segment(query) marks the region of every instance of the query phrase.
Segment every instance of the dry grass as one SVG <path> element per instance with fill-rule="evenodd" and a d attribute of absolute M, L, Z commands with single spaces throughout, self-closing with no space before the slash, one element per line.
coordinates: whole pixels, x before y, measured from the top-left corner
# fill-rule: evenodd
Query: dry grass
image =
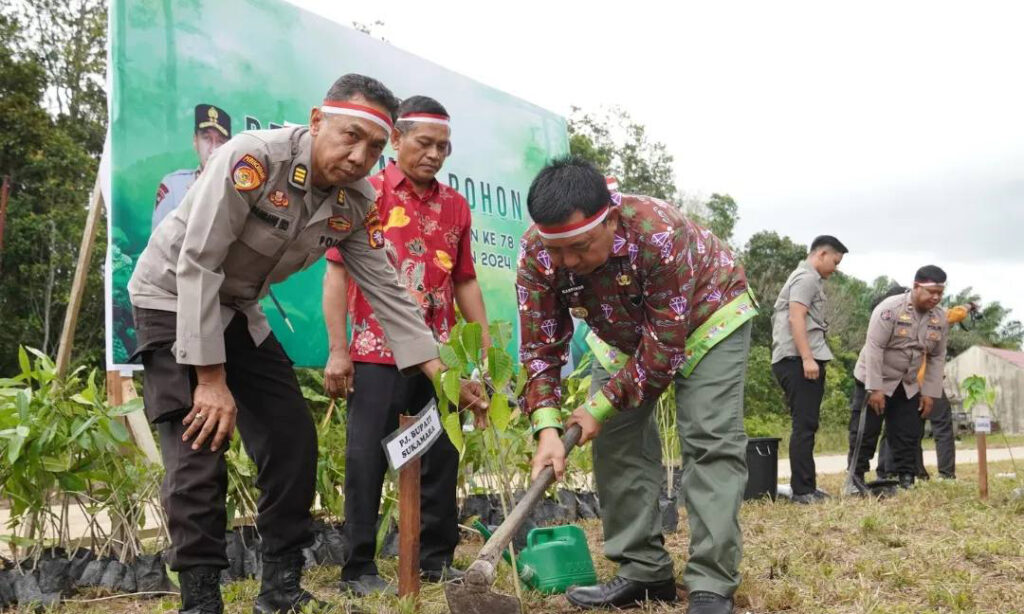
<path fill-rule="evenodd" d="M 891 500 L 833 499 L 817 506 L 799 506 L 781 502 L 746 503 L 741 514 L 746 543 L 742 568 L 744 579 L 737 595 L 737 612 L 862 613 L 941 613 L 950 612 L 1007 613 L 1024 612 L 1024 499 L 1011 500 L 1011 492 L 1023 480 L 994 477 L 1013 470 L 1009 463 L 994 463 L 990 468 L 992 497 L 985 503 L 977 499 L 976 466 L 963 466 L 959 482 L 928 482 Z M 153 614 L 177 611 L 175 599 L 149 600 L 123 598 L 102 602 L 65 604 L 55 612 L 94 614 Z M 324 568 L 308 573 L 306 583 L 319 596 L 334 604 L 343 613 L 345 601 L 336 590 L 338 569 Z M 227 613 L 249 613 L 258 588 L 254 580 L 226 586 Z M 543 598 L 528 594 L 525 612 L 574 612 L 562 597 Z M 600 577 L 608 578 L 615 570 L 601 555 L 600 523 L 585 523 Z M 428 585 L 421 595 L 421 613 L 447 612 L 441 588 Z M 361 608 L 373 612 L 412 612 L 412 606 L 390 599 L 361 601 Z M 684 518 L 679 532 L 667 537 L 680 574 L 685 560 L 687 538 Z M 476 540 L 460 546 L 457 563 L 467 564 L 481 544 Z M 513 595 L 506 565 L 495 589 Z M 821 486 L 837 493 L 843 477 L 828 476 Z M 646 609 L 650 612 L 681 612 L 679 605 Z M 383 574 L 394 578 L 394 560 L 383 562 Z"/>

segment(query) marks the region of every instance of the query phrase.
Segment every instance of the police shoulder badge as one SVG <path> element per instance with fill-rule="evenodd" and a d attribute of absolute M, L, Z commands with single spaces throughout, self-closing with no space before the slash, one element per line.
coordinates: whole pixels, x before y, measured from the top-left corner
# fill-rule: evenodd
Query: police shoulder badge
<path fill-rule="evenodd" d="M 232 172 L 232 176 L 236 190 L 245 192 L 254 190 L 258 188 L 265 182 L 267 175 L 265 168 L 261 161 L 251 154 L 244 154 L 235 164 Z"/>
<path fill-rule="evenodd" d="M 159 205 L 166 196 L 168 194 L 169 190 L 164 183 L 160 183 L 156 195 L 155 201 L 155 205 Z"/>
<path fill-rule="evenodd" d="M 337 216 L 333 216 L 329 218 L 327 224 L 333 231 L 344 232 L 350 230 L 352 226 L 351 221 L 344 216 L 339 215 Z"/>
<path fill-rule="evenodd" d="M 289 204 L 289 199 L 283 190 L 273 190 L 267 199 L 277 208 L 287 208 Z"/>
<path fill-rule="evenodd" d="M 893 318 L 893 314 L 891 310 L 883 310 L 880 316 L 882 321 L 891 321 Z"/>
<path fill-rule="evenodd" d="M 384 245 L 384 236 L 382 227 L 379 216 L 377 205 L 375 203 L 367 213 L 364 219 L 364 224 L 368 237 L 368 241 L 370 246 L 375 249 L 381 249 Z"/>

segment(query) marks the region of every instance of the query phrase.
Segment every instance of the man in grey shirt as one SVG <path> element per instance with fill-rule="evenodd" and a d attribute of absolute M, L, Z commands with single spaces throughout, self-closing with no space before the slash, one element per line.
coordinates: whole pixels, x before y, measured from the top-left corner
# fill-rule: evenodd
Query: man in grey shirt
<path fill-rule="evenodd" d="M 834 357 L 826 342 L 827 324 L 824 314 L 825 299 L 823 283 L 836 269 L 848 249 L 834 236 L 824 235 L 813 239 L 807 258 L 791 274 L 782 288 L 774 305 L 773 324 L 772 370 L 784 391 L 792 418 L 792 428 L 789 448 L 793 502 L 808 504 L 825 498 L 827 494 L 817 489 L 813 452 L 816 432 L 819 424 L 820 406 L 824 392 L 826 363 Z"/>

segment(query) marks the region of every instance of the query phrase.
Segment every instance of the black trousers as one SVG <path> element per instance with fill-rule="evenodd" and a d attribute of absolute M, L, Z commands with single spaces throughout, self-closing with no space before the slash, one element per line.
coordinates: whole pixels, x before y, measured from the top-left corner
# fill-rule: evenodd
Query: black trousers
<path fill-rule="evenodd" d="M 257 466 L 256 484 L 259 489 L 257 527 L 261 536 L 264 559 L 272 560 L 312 543 L 310 510 L 314 496 L 318 438 L 310 412 L 300 390 L 290 359 L 273 334 L 257 347 L 248 332 L 245 316 L 236 315 L 224 332 L 227 384 L 237 405 L 237 426 L 246 450 Z M 191 396 L 196 380 L 194 368 L 177 364 L 171 350 L 172 340 L 150 344 L 141 354 L 144 366 L 144 395 L 148 411 L 158 416 L 156 423 L 165 470 L 161 495 L 171 537 L 170 568 L 177 571 L 200 565 L 224 568 L 229 566 L 225 552 L 227 469 L 224 455 L 228 446 L 211 453 L 208 441 L 200 450 L 192 450 L 191 443 L 180 440 L 186 428 L 180 422 L 191 407 Z"/>
<path fill-rule="evenodd" d="M 348 399 L 347 442 L 345 485 L 345 532 L 352 553 L 342 572 L 342 580 L 351 580 L 366 574 L 376 574 L 375 553 L 375 535 L 383 484 L 388 465 L 381 441 L 398 428 L 399 414 L 417 414 L 434 396 L 433 384 L 425 375 L 403 376 L 394 366 L 357 362 L 355 366 L 354 391 Z M 421 458 L 421 502 L 420 565 L 422 569 L 438 569 L 451 564 L 458 538 L 456 493 L 458 475 L 459 453 L 443 432 L 440 437 Z"/>
<path fill-rule="evenodd" d="M 955 478 L 955 436 L 953 429 L 951 405 L 944 391 L 941 398 L 935 400 L 932 412 L 928 419 L 931 424 L 932 434 L 935 442 L 938 470 L 941 476 L 949 478 Z M 879 452 L 878 472 L 887 475 L 896 473 L 892 468 L 892 454 L 887 442 L 883 439 Z M 930 477 L 923 463 L 923 451 L 920 444 L 917 449 L 916 475 L 926 479 Z"/>
<path fill-rule="evenodd" d="M 819 378 L 809 381 L 804 375 L 802 360 L 798 357 L 788 357 L 772 365 L 772 371 L 784 391 L 792 421 L 791 436 L 789 446 L 789 460 L 791 468 L 791 484 L 794 495 L 814 493 L 817 489 L 816 482 L 816 469 L 813 454 L 816 433 L 819 426 L 820 408 L 825 386 L 826 361 L 817 361 L 820 369 Z"/>
<path fill-rule="evenodd" d="M 919 411 L 919 393 L 908 399 L 903 384 L 898 385 L 892 396 L 886 398 L 886 405 L 881 416 L 864 404 L 867 393 L 863 383 L 856 380 L 849 426 L 849 447 L 848 464 L 855 446 L 861 410 L 866 412 L 864 433 L 855 468 L 855 472 L 862 475 L 869 469 L 869 463 L 875 452 L 884 417 L 886 429 L 886 438 L 893 455 L 893 472 L 897 474 L 916 474 L 916 456 L 923 433 L 923 423 Z"/>

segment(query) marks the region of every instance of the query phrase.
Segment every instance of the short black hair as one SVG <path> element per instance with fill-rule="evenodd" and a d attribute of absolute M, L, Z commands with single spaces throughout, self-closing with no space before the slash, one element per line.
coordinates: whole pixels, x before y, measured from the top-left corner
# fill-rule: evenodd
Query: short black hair
<path fill-rule="evenodd" d="M 381 82 L 371 77 L 354 73 L 350 73 L 339 77 L 329 89 L 326 95 L 326 99 L 344 101 L 349 100 L 358 95 L 385 108 L 393 121 L 399 105 L 399 101 L 389 89 Z"/>
<path fill-rule="evenodd" d="M 557 224 L 569 219 L 575 211 L 580 210 L 586 218 L 592 216 L 609 203 L 611 198 L 604 175 L 582 157 L 569 155 L 553 160 L 539 172 L 532 182 L 528 192 L 527 203 L 529 213 L 533 221 L 542 224 Z"/>
<path fill-rule="evenodd" d="M 811 244 L 809 253 L 813 253 L 823 247 L 829 247 L 841 254 L 845 254 L 849 251 L 847 247 L 835 237 L 830 235 L 821 235 L 816 237 L 815 237 Z"/>
<path fill-rule="evenodd" d="M 939 267 L 935 265 L 927 265 L 918 269 L 915 275 L 914 280 L 915 283 L 926 283 L 931 282 L 945 284 L 947 277 L 946 273 Z"/>

